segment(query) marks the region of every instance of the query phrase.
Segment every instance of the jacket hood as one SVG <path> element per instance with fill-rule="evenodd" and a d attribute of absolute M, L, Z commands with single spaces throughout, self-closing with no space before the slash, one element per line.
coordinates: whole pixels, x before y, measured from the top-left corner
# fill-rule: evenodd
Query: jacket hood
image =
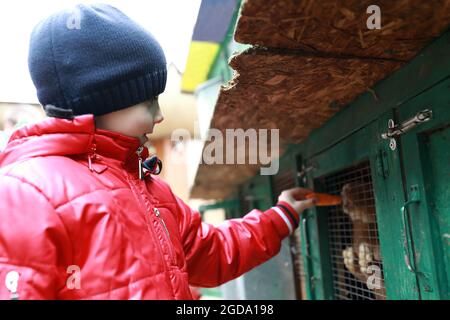
<path fill-rule="evenodd" d="M 122 163 L 137 166 L 138 158 L 136 151 L 140 146 L 140 142 L 138 138 L 131 137 L 114 132 L 100 129 L 96 129 L 94 118 L 92 114 L 76 116 L 72 119 L 48 118 L 41 122 L 23 127 L 15 131 L 11 136 L 4 152 L 0 153 L 0 167 L 30 158 L 46 156 L 74 156 L 92 153 L 117 160 Z M 141 155 L 145 159 L 148 155 L 148 151 L 145 147 Z"/>

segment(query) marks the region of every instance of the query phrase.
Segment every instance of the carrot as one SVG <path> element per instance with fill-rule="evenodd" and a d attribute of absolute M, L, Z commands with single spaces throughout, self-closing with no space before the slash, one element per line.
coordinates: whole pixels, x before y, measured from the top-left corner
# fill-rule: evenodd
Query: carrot
<path fill-rule="evenodd" d="M 314 192 L 306 195 L 305 198 L 308 199 L 315 198 L 316 200 L 315 206 L 336 206 L 341 204 L 342 200 L 340 196 L 333 195 L 322 193 L 318 193 Z"/>

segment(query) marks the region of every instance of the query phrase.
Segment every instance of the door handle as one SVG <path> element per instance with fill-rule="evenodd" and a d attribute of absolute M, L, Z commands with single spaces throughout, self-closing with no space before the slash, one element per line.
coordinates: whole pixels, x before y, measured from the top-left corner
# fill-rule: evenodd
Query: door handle
<path fill-rule="evenodd" d="M 401 207 L 401 213 L 404 231 L 403 237 L 404 235 L 404 243 L 403 241 L 404 246 L 405 262 L 408 269 L 410 271 L 413 273 L 417 273 L 411 262 L 410 256 L 410 252 L 409 248 L 408 239 L 411 239 L 408 220 L 409 216 L 409 212 L 407 209 L 408 206 L 415 203 L 419 203 L 420 202 L 418 199 L 416 199 L 408 201 Z"/>
<path fill-rule="evenodd" d="M 303 239 L 304 237 L 303 241 L 305 244 L 305 250 L 306 248 L 305 256 L 309 259 L 310 259 L 309 246 L 309 240 L 307 228 L 307 218 L 302 216 Z"/>

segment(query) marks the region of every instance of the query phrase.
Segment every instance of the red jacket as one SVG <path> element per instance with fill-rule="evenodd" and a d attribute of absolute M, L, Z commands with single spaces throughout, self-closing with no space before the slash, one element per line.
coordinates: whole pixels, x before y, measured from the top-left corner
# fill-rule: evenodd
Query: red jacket
<path fill-rule="evenodd" d="M 287 203 L 265 211 L 253 210 L 241 219 L 228 220 L 217 228 L 201 221 L 200 214 L 174 195 L 167 184 L 155 176 L 147 176 L 145 180 L 138 180 L 137 139 L 95 128 L 93 115 L 83 115 L 71 120 L 50 118 L 40 123 L 22 128 L 13 134 L 6 149 L 0 156 L 0 299 L 192 299 L 189 284 L 202 287 L 217 286 L 236 277 L 267 260 L 279 252 L 281 242 L 297 225 L 298 217 Z M 144 159 L 148 154 L 145 148 Z"/>

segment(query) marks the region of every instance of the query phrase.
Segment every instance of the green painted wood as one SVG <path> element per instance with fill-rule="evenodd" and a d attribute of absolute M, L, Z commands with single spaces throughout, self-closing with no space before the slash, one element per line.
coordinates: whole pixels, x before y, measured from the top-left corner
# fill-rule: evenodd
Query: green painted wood
<path fill-rule="evenodd" d="M 415 300 L 420 298 L 416 275 L 410 272 L 405 265 L 404 231 L 400 209 L 406 201 L 401 171 L 402 165 L 399 149 L 392 151 L 389 147 L 388 142 L 380 137 L 382 133 L 386 131 L 388 120 L 392 118 L 394 114 L 392 110 L 381 116 L 377 122 L 372 125 L 369 145 L 371 145 L 371 167 L 376 207 L 379 238 L 384 271 L 384 276 L 387 298 L 397 300 L 402 299 Z M 411 245 L 409 238 L 407 245 Z"/>
<path fill-rule="evenodd" d="M 323 279 L 323 277 L 318 277 L 314 275 L 314 270 L 312 264 L 312 256 L 310 253 L 312 248 L 318 251 L 315 245 L 310 243 L 311 239 L 309 230 L 312 218 L 315 218 L 311 214 L 311 210 L 305 210 L 301 216 L 300 228 L 302 257 L 305 275 L 305 280 L 306 298 L 308 300 L 314 300 L 316 296 L 315 292 L 315 288 L 317 288 L 317 283 L 316 278 Z M 298 175 L 301 171 L 305 164 L 301 152 L 297 153 L 294 150 L 289 158 L 293 167 L 293 171 L 295 175 L 296 186 L 301 187 L 308 187 L 307 183 L 307 179 L 300 178 Z M 312 223 L 317 223 L 317 221 L 312 221 Z M 321 288 L 322 293 L 325 289 Z M 319 285 L 323 287 L 323 283 Z"/>
<path fill-rule="evenodd" d="M 326 174 L 330 174 L 336 171 L 339 171 L 343 168 L 355 165 L 368 158 L 370 154 L 369 142 L 372 132 L 369 127 L 365 127 L 356 132 L 351 136 L 330 148 L 312 157 L 307 159 L 307 165 L 315 168 L 313 171 L 313 178 L 317 178 Z"/>
<path fill-rule="evenodd" d="M 390 158 L 385 160 L 389 166 L 390 175 L 385 178 L 385 173 L 378 168 L 379 155 L 387 146 L 384 139 L 379 147 L 380 140 L 379 136 L 388 119 L 383 118 L 354 133 L 346 139 L 323 152 L 307 160 L 307 164 L 315 167 L 308 177 L 311 187 L 319 191 L 324 191 L 323 187 L 317 178 L 328 175 L 354 165 L 368 159 L 370 160 L 374 189 L 381 249 L 388 299 L 419 299 L 415 276 L 408 273 L 408 271 L 398 269 L 399 259 L 403 259 L 403 245 L 402 238 L 398 236 L 402 231 L 402 221 L 399 215 L 393 217 L 392 212 L 403 204 L 400 162 L 397 153 L 390 154 Z M 313 265 L 316 281 L 319 285 L 315 289 L 315 298 L 332 299 L 332 287 L 331 264 L 329 257 L 327 214 L 326 209 L 317 208 L 312 215 L 314 228 L 310 230 L 311 241 L 314 245 L 311 250 L 317 263 Z"/>
<path fill-rule="evenodd" d="M 415 98 L 400 106 L 398 112 L 398 122 L 404 121 L 426 108 L 433 110 L 433 119 L 423 124 L 403 135 L 400 140 L 403 157 L 404 172 L 406 185 L 411 201 L 411 187 L 418 186 L 420 203 L 413 204 L 408 207 L 414 251 L 415 268 L 418 275 L 421 295 L 422 299 L 449 299 L 450 275 L 450 243 L 449 239 L 450 229 L 450 78 L 449 78 Z"/>
<path fill-rule="evenodd" d="M 327 228 L 327 216 L 323 209 L 319 208 L 313 208 L 308 210 L 307 215 L 307 226 L 309 249 L 310 255 L 306 260 L 310 266 L 309 275 L 310 298 L 314 300 L 333 300 L 333 288 L 329 244 L 328 233 L 326 232 Z M 310 176 L 308 174 L 308 187 L 318 191 L 322 191 L 318 185 L 314 183 Z"/>
<path fill-rule="evenodd" d="M 325 192 L 325 187 L 318 178 L 357 164 L 368 157 L 367 140 L 367 129 L 364 128 L 350 138 L 343 141 L 339 144 L 307 160 L 306 165 L 315 167 L 308 175 L 309 187 L 319 192 Z M 312 210 L 311 219 L 312 228 L 309 233 L 313 244 L 312 251 L 315 263 L 313 265 L 314 270 L 315 298 L 328 300 L 335 299 L 332 270 L 332 266 L 329 235 L 328 230 L 328 209 L 318 207 Z"/>

